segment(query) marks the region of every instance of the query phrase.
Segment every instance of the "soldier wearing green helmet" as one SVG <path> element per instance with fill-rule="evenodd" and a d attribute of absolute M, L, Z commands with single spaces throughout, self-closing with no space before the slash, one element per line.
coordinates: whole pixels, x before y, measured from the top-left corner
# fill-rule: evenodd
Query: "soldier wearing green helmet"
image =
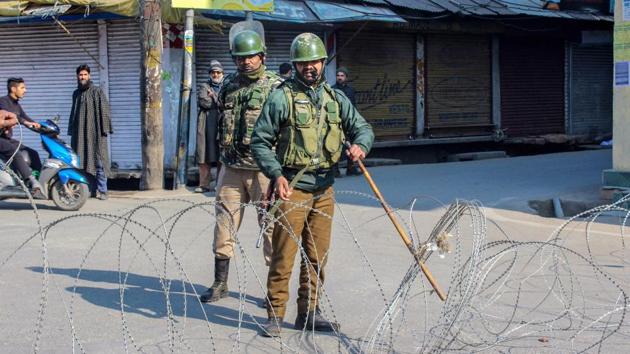
<path fill-rule="evenodd" d="M 232 57 L 244 57 L 254 55 L 261 53 L 264 55 L 266 51 L 265 47 L 259 34 L 254 31 L 250 30 L 244 30 L 236 35 L 234 39 L 233 48 L 231 49 L 231 53 Z"/>
<path fill-rule="evenodd" d="M 216 223 L 214 233 L 213 251 L 215 255 L 215 278 L 212 286 L 199 296 L 201 302 L 214 302 L 228 295 L 227 283 L 230 259 L 234 256 L 235 235 L 240 227 L 245 203 L 259 203 L 263 201 L 269 186 L 269 179 L 263 175 L 254 160 L 250 149 L 251 137 L 254 125 L 270 92 L 283 81 L 273 72 L 267 71 L 264 64 L 266 48 L 261 37 L 256 31 L 244 30 L 236 34 L 231 43 L 231 54 L 237 66 L 237 72 L 227 77 L 218 96 L 221 115 L 219 123 L 219 134 L 220 158 L 222 165 L 218 178 L 216 201 Z M 271 250 L 271 228 L 267 228 L 264 232 L 263 240 L 265 261 L 269 265 Z M 264 219 L 259 217 L 259 226 L 264 227 Z"/>
<path fill-rule="evenodd" d="M 374 137 L 372 128 L 359 113 L 342 91 L 333 89 L 326 83 L 323 73 L 327 56 L 325 47 L 320 38 L 311 33 L 303 33 L 296 37 L 291 45 L 290 54 L 295 70 L 294 78 L 287 80 L 277 89 L 271 93 L 254 128 L 251 149 L 258 165 L 264 174 L 271 179 L 277 196 L 281 201 L 275 216 L 277 220 L 272 237 L 273 252 L 267 280 L 268 300 L 268 321 L 261 334 L 273 337 L 279 336 L 289 294 L 288 287 L 296 254 L 299 248 L 303 247 L 297 303 L 298 313 L 294 327 L 301 330 L 338 331 L 339 325 L 325 319 L 319 308 L 319 292 L 324 280 L 324 267 L 327 259 L 331 237 L 332 218 L 334 210 L 334 172 L 332 167 L 341 157 L 344 138 L 353 142 L 346 155 L 354 161 L 365 157 L 371 148 Z"/>

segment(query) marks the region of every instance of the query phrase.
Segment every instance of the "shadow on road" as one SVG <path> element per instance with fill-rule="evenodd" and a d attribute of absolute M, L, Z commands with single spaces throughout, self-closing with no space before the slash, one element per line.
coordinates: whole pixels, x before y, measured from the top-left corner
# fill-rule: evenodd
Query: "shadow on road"
<path fill-rule="evenodd" d="M 75 279 L 79 276 L 78 286 L 74 287 L 68 287 L 64 289 L 70 293 L 75 293 L 88 302 L 98 306 L 121 311 L 121 294 L 118 284 L 125 284 L 123 310 L 127 313 L 137 314 L 150 318 L 163 318 L 168 317 L 166 302 L 167 294 L 175 317 L 185 317 L 191 319 L 207 320 L 212 323 L 223 326 L 238 327 L 239 323 L 239 313 L 236 307 L 230 308 L 216 304 L 201 304 L 192 289 L 192 286 L 199 295 L 207 287 L 199 284 L 182 283 L 182 279 L 165 279 L 161 281 L 159 277 L 148 276 L 132 273 L 120 273 L 116 271 L 70 268 L 50 268 L 50 273 L 56 275 L 63 275 Z M 245 311 L 240 327 L 256 331 L 259 327 Z M 245 301 L 247 306 L 255 306 L 261 299 L 248 296 Z M 116 285 L 116 289 L 109 286 L 85 286 L 85 281 L 90 282 Z M 30 271 L 42 273 L 43 267 L 27 267 Z M 256 321 L 263 324 L 266 320 L 266 316 L 255 316 Z M 238 292 L 230 292 L 229 296 L 238 299 Z M 200 306 L 205 310 L 205 316 Z"/>
<path fill-rule="evenodd" d="M 12 210 L 16 211 L 21 210 L 31 210 L 33 209 L 31 205 L 28 200 L 11 199 L 10 201 L 0 201 L 0 210 Z M 43 204 L 47 201 L 40 200 L 36 200 L 35 203 L 37 208 L 43 210 L 60 210 L 53 205 Z"/>

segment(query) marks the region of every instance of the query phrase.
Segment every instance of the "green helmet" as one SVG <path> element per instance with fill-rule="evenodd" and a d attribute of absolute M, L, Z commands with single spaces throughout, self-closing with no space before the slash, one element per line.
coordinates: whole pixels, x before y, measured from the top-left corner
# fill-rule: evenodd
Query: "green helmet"
<path fill-rule="evenodd" d="M 312 33 L 302 33 L 293 40 L 290 50 L 290 56 L 291 62 L 303 62 L 315 60 L 326 59 L 327 57 L 327 53 L 323 42 L 318 36 Z"/>
<path fill-rule="evenodd" d="M 256 31 L 246 30 L 241 32 L 234 36 L 232 49 L 231 54 L 233 56 L 248 56 L 260 53 L 265 53 L 265 47 L 262 40 L 260 36 Z"/>

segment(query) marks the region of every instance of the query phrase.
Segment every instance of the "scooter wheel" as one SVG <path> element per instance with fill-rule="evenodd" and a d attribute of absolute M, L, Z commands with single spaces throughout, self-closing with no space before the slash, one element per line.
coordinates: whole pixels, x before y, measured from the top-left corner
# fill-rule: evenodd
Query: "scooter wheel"
<path fill-rule="evenodd" d="M 51 189 L 51 197 L 56 206 L 60 209 L 66 211 L 75 211 L 79 209 L 84 205 L 90 194 L 88 186 L 85 184 L 70 180 L 67 185 L 67 191 L 66 189 L 60 180 L 56 180 Z"/>

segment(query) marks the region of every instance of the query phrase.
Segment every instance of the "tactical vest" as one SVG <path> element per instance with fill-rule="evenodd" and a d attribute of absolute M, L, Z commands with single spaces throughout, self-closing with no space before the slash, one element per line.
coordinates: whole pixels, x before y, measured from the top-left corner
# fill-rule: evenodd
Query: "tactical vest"
<path fill-rule="evenodd" d="M 223 104 L 223 115 L 220 132 L 220 145 L 224 148 L 231 149 L 248 148 L 251 142 L 251 137 L 255 123 L 261 113 L 262 107 L 273 86 L 280 82 L 273 73 L 266 72 L 257 82 L 247 86 L 238 87 L 238 83 L 230 83 L 227 85 L 234 85 L 238 88 L 229 91 L 225 96 Z"/>
<path fill-rule="evenodd" d="M 296 169 L 301 169 L 308 166 L 307 171 L 331 168 L 339 159 L 342 152 L 343 136 L 342 122 L 340 116 L 340 107 L 333 89 L 325 82 L 319 108 L 315 106 L 309 99 L 305 92 L 294 88 L 294 84 L 287 81 L 281 86 L 288 100 L 289 114 L 288 122 L 280 130 L 276 151 L 277 155 L 283 166 Z"/>

